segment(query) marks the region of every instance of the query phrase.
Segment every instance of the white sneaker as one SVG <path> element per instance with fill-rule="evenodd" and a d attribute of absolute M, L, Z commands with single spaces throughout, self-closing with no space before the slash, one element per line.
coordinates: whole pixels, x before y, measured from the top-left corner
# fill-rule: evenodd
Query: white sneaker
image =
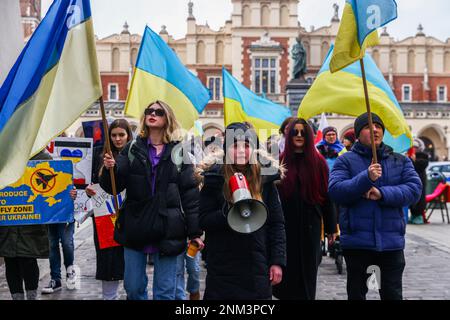
<path fill-rule="evenodd" d="M 73 267 L 72 265 L 67 268 L 66 285 L 68 290 L 72 290 L 76 289 L 77 277 L 77 275 L 74 266 Z"/>

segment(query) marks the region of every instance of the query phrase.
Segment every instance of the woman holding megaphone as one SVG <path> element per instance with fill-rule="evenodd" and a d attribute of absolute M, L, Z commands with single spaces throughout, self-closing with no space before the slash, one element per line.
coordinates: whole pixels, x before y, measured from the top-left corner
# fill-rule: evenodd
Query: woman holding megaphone
<path fill-rule="evenodd" d="M 328 196 L 328 167 L 326 161 L 318 152 L 314 144 L 314 134 L 310 125 L 304 119 L 295 119 L 287 126 L 286 147 L 280 158 L 287 171 L 286 177 L 282 180 L 278 187 L 280 193 L 283 211 L 286 222 L 287 250 L 288 260 L 282 282 L 274 288 L 274 296 L 280 299 L 315 300 L 317 272 L 321 259 L 320 245 L 322 218 L 324 223 L 326 234 L 336 234 L 336 214 Z"/>
<path fill-rule="evenodd" d="M 200 226 L 205 232 L 208 240 L 207 271 L 204 299 L 210 300 L 227 299 L 272 299 L 272 286 L 282 281 L 282 268 L 286 263 L 286 248 L 284 221 L 278 194 L 274 182 L 280 179 L 280 170 L 275 161 L 262 161 L 261 151 L 257 150 L 257 138 L 254 130 L 244 123 L 232 123 L 226 129 L 224 144 L 223 164 L 217 163 L 217 156 L 211 162 L 207 157 L 198 170 L 203 186 L 200 193 Z"/>

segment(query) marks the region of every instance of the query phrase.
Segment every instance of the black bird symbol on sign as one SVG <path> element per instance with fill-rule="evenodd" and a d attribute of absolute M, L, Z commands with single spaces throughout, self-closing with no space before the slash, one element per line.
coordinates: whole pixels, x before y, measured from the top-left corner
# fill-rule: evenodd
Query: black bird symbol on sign
<path fill-rule="evenodd" d="M 40 172 L 37 172 L 37 175 L 40 177 L 36 179 L 36 182 L 39 187 L 40 186 L 42 185 L 42 189 L 45 190 L 47 187 L 49 183 L 53 178 L 57 176 L 57 174 L 47 175 L 44 174 Z"/>

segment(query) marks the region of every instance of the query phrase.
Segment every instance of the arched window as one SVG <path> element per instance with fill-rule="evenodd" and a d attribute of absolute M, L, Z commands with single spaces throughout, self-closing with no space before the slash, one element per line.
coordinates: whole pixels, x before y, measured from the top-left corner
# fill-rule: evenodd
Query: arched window
<path fill-rule="evenodd" d="M 251 10 L 249 6 L 248 5 L 244 5 L 242 11 L 242 16 L 243 22 L 241 23 L 245 26 L 247 26 L 251 25 Z"/>
<path fill-rule="evenodd" d="M 289 10 L 287 6 L 286 5 L 282 5 L 280 9 L 280 22 L 281 26 L 288 26 L 289 24 Z"/>
<path fill-rule="evenodd" d="M 372 51 L 372 57 L 375 62 L 379 68 L 380 57 L 380 54 L 378 50 L 377 51 L 376 49 Z"/>
<path fill-rule="evenodd" d="M 395 50 L 391 50 L 390 53 L 390 63 L 392 67 L 392 72 L 397 72 L 397 54 Z"/>
<path fill-rule="evenodd" d="M 432 73 L 433 71 L 433 54 L 432 50 L 428 50 L 426 54 L 427 68 L 429 73 Z"/>
<path fill-rule="evenodd" d="M 203 41 L 198 41 L 197 46 L 197 53 L 196 60 L 198 64 L 205 64 L 205 45 Z"/>
<path fill-rule="evenodd" d="M 268 5 L 263 5 L 261 8 L 261 25 L 264 26 L 269 26 L 270 24 L 270 10 Z"/>
<path fill-rule="evenodd" d="M 120 69 L 120 52 L 118 48 L 114 48 L 112 52 L 112 71 L 119 71 Z"/>
<path fill-rule="evenodd" d="M 414 73 L 415 71 L 415 56 L 414 49 L 413 51 L 412 49 L 408 51 L 408 59 L 407 72 L 410 73 Z"/>
<path fill-rule="evenodd" d="M 330 47 L 329 43 L 325 41 L 322 43 L 321 50 L 321 59 L 322 63 L 323 63 L 329 51 Z"/>
<path fill-rule="evenodd" d="M 136 63 L 137 58 L 138 50 L 137 48 L 133 48 L 131 51 L 131 65 L 134 67 Z"/>
<path fill-rule="evenodd" d="M 222 41 L 218 41 L 216 44 L 216 64 L 223 65 L 224 63 L 224 45 Z"/>
<path fill-rule="evenodd" d="M 450 73 L 450 51 L 446 51 L 444 55 L 444 69 L 446 73 Z"/>

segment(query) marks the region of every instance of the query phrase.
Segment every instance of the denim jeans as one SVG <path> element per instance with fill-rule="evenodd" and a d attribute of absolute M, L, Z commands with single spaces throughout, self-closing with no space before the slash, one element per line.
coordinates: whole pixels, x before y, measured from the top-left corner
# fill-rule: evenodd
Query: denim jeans
<path fill-rule="evenodd" d="M 74 230 L 75 222 L 67 224 L 66 223 L 52 224 L 49 225 L 49 234 L 50 252 L 49 257 L 51 273 L 51 280 L 61 281 L 61 266 L 60 243 L 61 241 L 64 259 L 64 264 L 66 268 L 74 264 Z"/>
<path fill-rule="evenodd" d="M 158 252 L 151 255 L 154 263 L 153 284 L 153 300 L 185 300 L 184 290 L 179 290 L 184 287 L 184 277 L 179 273 L 178 262 L 184 255 L 174 256 L 161 256 Z M 127 300 L 148 300 L 148 290 L 147 292 L 148 278 L 146 273 L 147 259 L 147 254 L 142 251 L 135 250 L 125 247 L 124 250 L 125 268 L 124 277 L 124 285 L 127 295 Z"/>
<path fill-rule="evenodd" d="M 187 273 L 187 280 L 186 291 L 191 294 L 199 292 L 200 288 L 200 282 L 199 278 L 200 268 L 200 259 L 201 255 L 199 251 L 195 257 L 196 258 L 191 258 L 186 255 L 184 255 L 184 259 L 180 262 L 183 263 L 184 261 Z M 180 266 L 184 272 L 184 265 Z"/>

